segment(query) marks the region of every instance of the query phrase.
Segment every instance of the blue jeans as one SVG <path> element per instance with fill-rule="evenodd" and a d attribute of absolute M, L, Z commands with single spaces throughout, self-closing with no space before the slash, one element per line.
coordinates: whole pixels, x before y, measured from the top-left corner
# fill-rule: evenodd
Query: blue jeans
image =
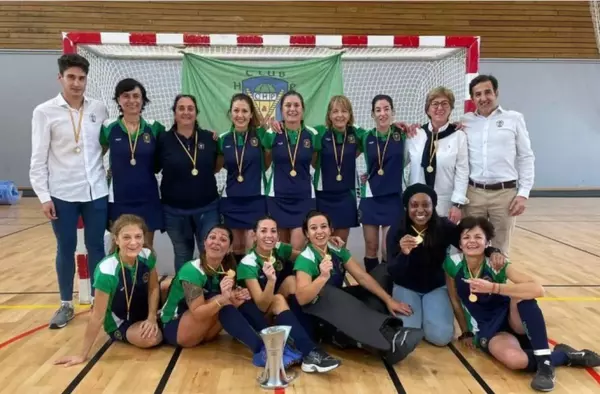
<path fill-rule="evenodd" d="M 164 217 L 165 229 L 172 243 L 174 251 L 174 257 L 175 275 L 185 263 L 193 259 L 196 244 L 201 253 L 204 248 L 204 241 L 210 230 L 213 226 L 219 223 L 220 216 L 218 209 L 218 199 L 216 201 L 201 209 L 188 213 L 184 211 L 165 206 L 164 209 Z"/>
<path fill-rule="evenodd" d="M 446 286 L 440 287 L 428 293 L 419 293 L 403 287 L 394 284 L 392 296 L 396 300 L 410 305 L 413 311 L 412 316 L 397 315 L 403 320 L 404 326 L 414 328 L 423 328 L 425 340 L 436 346 L 444 346 L 452 341 L 454 334 L 454 314 Z"/>
<path fill-rule="evenodd" d="M 57 241 L 56 269 L 61 301 L 72 301 L 75 270 L 75 254 L 77 242 L 77 225 L 79 217 L 82 217 L 84 224 L 84 240 L 88 256 L 88 266 L 91 282 L 97 265 L 105 256 L 104 237 L 107 223 L 108 207 L 108 198 L 106 197 L 87 202 L 68 202 L 52 197 L 56 212 L 57 219 L 51 221 L 53 230 Z M 92 296 L 94 291 L 92 286 Z"/>

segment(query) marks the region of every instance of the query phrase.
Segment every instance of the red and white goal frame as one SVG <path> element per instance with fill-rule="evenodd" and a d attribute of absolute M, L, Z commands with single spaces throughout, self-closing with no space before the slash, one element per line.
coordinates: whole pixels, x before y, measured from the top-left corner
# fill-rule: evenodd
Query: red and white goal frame
<path fill-rule="evenodd" d="M 396 119 L 414 122 L 425 121 L 424 106 L 427 90 L 437 86 L 446 86 L 454 92 L 456 99 L 453 117 L 475 110 L 468 89 L 469 83 L 479 73 L 480 38 L 475 36 L 409 36 L 387 35 L 262 35 L 123 32 L 90 32 L 74 31 L 62 33 L 63 53 L 80 53 L 87 57 L 91 65 L 87 93 L 94 98 L 101 99 L 106 103 L 112 116 L 116 116 L 116 107 L 112 99 L 114 87 L 120 79 L 129 77 L 138 79 L 144 84 L 152 102 L 144 111 L 145 116 L 167 123 L 171 122 L 170 108 L 174 97 L 179 92 L 181 81 L 177 79 L 181 68 L 182 51 L 220 58 L 255 62 L 315 58 L 341 52 L 344 71 L 344 92 L 353 104 L 355 117 L 360 125 L 370 125 L 370 100 L 378 93 L 390 94 L 395 100 Z M 83 224 L 80 220 L 77 254 L 78 270 L 80 277 L 80 301 L 86 303 L 89 298 L 90 281 L 87 269 L 87 255 L 83 241 Z M 361 155 L 356 163 L 359 170 L 365 165 Z M 219 185 L 224 182 L 224 174 L 217 174 Z"/>

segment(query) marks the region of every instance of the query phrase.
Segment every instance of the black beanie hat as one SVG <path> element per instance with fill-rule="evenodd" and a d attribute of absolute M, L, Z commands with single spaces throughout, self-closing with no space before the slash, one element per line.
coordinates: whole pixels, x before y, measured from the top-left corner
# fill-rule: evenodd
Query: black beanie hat
<path fill-rule="evenodd" d="M 434 209 L 437 205 L 437 194 L 434 189 L 425 184 L 417 183 L 410 186 L 404 191 L 403 196 L 403 204 L 405 208 L 408 208 L 410 198 L 416 194 L 423 193 L 429 195 L 431 199 Z"/>

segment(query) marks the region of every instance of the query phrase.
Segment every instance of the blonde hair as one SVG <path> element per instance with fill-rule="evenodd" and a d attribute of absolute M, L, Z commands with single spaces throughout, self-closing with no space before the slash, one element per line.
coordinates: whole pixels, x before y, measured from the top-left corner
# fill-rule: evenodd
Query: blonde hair
<path fill-rule="evenodd" d="M 429 117 L 428 112 L 429 107 L 430 107 L 433 100 L 439 97 L 444 97 L 448 99 L 450 106 L 451 110 L 455 109 L 454 108 L 455 102 L 455 96 L 453 92 L 449 89 L 445 87 L 441 86 L 430 90 L 426 97 L 425 110 L 426 115 Z"/>
<path fill-rule="evenodd" d="M 128 214 L 122 214 L 117 220 L 112 223 L 111 230 L 112 237 L 111 241 L 111 245 L 109 250 L 109 254 L 113 254 L 118 250 L 118 246 L 116 240 L 121 232 L 125 227 L 130 225 L 139 227 L 143 231 L 144 235 L 148 232 L 148 228 L 144 220 L 140 217 L 136 215 Z M 152 250 L 146 243 L 145 238 L 143 247 Z"/>
<path fill-rule="evenodd" d="M 349 119 L 348 124 L 353 126 L 355 121 L 351 102 L 346 96 L 342 95 L 336 95 L 331 98 L 329 102 L 325 122 L 327 128 L 332 128 L 333 124 L 330 118 L 330 114 L 333 109 L 334 105 L 339 104 L 342 108 L 347 110 L 349 113 Z"/>

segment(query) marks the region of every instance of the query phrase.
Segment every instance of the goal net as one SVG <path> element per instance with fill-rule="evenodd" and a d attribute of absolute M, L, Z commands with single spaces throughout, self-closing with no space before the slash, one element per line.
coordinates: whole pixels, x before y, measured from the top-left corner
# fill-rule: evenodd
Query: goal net
<path fill-rule="evenodd" d="M 113 96 L 117 82 L 125 78 L 135 78 L 145 86 L 151 103 L 144 109 L 144 117 L 157 120 L 169 128 L 173 121 L 172 108 L 174 97 L 181 92 L 183 52 L 243 63 L 261 64 L 280 62 L 291 62 L 330 56 L 342 51 L 344 94 L 351 100 L 357 124 L 364 128 L 375 127 L 371 115 L 371 99 L 378 94 L 389 94 L 394 100 L 397 121 L 423 123 L 427 121 L 424 109 L 427 91 L 438 86 L 445 86 L 454 92 L 457 101 L 451 119 L 457 120 L 470 106 L 467 87 L 470 80 L 478 72 L 479 41 L 478 37 L 451 37 L 345 36 L 256 36 L 240 38 L 242 36 L 120 33 L 65 33 L 63 39 L 65 52 L 76 52 L 86 57 L 91 62 L 87 94 L 106 103 L 111 116 L 116 117 L 118 112 Z M 365 164 L 362 155 L 357 159 L 358 174 L 365 173 Z M 217 176 L 219 189 L 223 188 L 226 174 L 224 169 Z"/>

